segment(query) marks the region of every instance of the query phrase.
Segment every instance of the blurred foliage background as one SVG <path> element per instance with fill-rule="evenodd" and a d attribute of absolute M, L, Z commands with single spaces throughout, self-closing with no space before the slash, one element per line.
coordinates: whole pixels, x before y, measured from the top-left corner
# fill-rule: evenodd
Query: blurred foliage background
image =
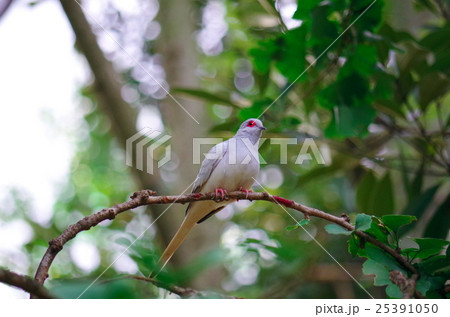
<path fill-rule="evenodd" d="M 28 199 L 18 188 L 10 192 L 13 203 L 0 206 L 1 222 L 21 220 L 33 231 L 33 239 L 20 247 L 20 255 L 0 254 L 0 265 L 33 276 L 49 240 L 86 215 L 126 200 L 132 192 L 145 188 L 156 189 L 160 195 L 182 193 L 194 179 L 199 167 L 191 162 L 193 137 L 231 137 L 244 119 L 260 116 L 267 128 L 264 138 L 296 138 L 297 144 L 288 145 L 288 163 L 280 165 L 280 146 L 265 141 L 259 150 L 266 163 L 261 166 L 259 181 L 268 192 L 338 215 L 346 212 L 353 222 L 359 213 L 382 217 L 390 214 L 415 216 L 418 220 L 397 232 L 396 242 L 399 248 L 413 250 L 422 246 L 412 238 L 431 238 L 448 240 L 450 224 L 450 153 L 449 149 L 450 117 L 450 2 L 445 0 L 390 1 L 346 0 L 319 1 L 313 0 L 201 0 L 179 1 L 136 0 L 123 3 L 105 0 L 96 4 L 96 10 L 86 0 L 86 15 L 102 51 L 97 52 L 83 45 L 83 33 L 88 38 L 90 30 L 75 30 L 77 41 L 74 48 L 87 57 L 102 53 L 112 65 L 120 84 L 115 106 L 108 98 L 110 93 L 95 67 L 102 68 L 102 62 L 90 63 L 92 78 L 79 89 L 79 110 L 84 119 L 77 141 L 78 146 L 66 180 L 60 185 L 50 224 L 42 225 L 27 217 Z M 207 291 L 208 298 L 225 294 L 247 298 L 365 298 L 369 296 L 356 280 L 375 298 L 396 297 L 396 292 L 384 292 L 389 281 L 375 283 L 370 269 L 363 270 L 364 260 L 347 252 L 349 236 L 330 235 L 325 229 L 326 221 L 313 219 L 303 228 L 291 229 L 295 222 L 282 208 L 265 202 L 246 202 L 240 201 L 201 224 L 182 246 L 161 278 L 175 284 Z M 177 296 L 143 281 L 121 278 L 129 274 L 147 276 L 153 263 L 182 221 L 185 206 L 174 206 L 146 231 L 154 219 L 165 210 L 164 206 L 135 209 L 79 235 L 66 245 L 53 264 L 46 286 L 58 297 L 75 298 L 102 273 L 101 278 L 82 296 L 90 298 L 152 298 Z M 158 129 L 171 136 L 172 160 L 152 175 L 125 165 L 125 140 L 144 127 Z M 438 287 L 423 290 L 430 297 L 443 297 L 443 281 L 450 279 L 450 255 L 440 248 L 429 256 L 440 257 L 440 268 L 427 271 L 430 277 L 439 277 Z M 324 156 L 325 166 L 308 159 L 302 164 L 295 163 L 305 137 L 313 138 Z M 76 25 L 77 4 L 70 0 L 61 0 L 72 25 Z M 193 119 L 168 95 L 168 91 L 191 114 Z M 291 212 L 298 222 L 303 217 Z"/>

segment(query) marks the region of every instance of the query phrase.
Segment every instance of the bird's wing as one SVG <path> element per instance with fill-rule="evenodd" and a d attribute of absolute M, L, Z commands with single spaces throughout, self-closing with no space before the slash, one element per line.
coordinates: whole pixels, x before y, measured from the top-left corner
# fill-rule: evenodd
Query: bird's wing
<path fill-rule="evenodd" d="M 200 193 L 206 183 L 210 177 L 212 173 L 219 163 L 224 157 L 228 151 L 228 141 L 220 143 L 215 146 L 208 152 L 208 156 L 216 155 L 215 159 L 206 157 L 203 161 L 199 172 L 196 180 L 194 183 L 192 193 Z"/>

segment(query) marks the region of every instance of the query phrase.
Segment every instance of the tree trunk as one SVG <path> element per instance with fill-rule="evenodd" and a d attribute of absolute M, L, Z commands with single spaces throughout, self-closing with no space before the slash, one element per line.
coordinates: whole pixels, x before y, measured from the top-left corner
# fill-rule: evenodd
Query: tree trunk
<path fill-rule="evenodd" d="M 185 1 L 165 0 L 160 2 L 160 10 L 158 16 L 158 20 L 161 25 L 161 34 L 157 43 L 157 52 L 163 56 L 163 64 L 166 74 L 166 79 L 170 87 L 198 87 L 198 80 L 195 72 L 198 62 L 198 56 L 195 37 L 196 26 L 200 18 L 199 9 L 193 0 Z M 195 101 L 175 96 L 177 100 L 195 119 L 191 118 L 173 99 L 167 98 L 163 101 L 160 108 L 165 125 L 170 128 L 172 147 L 173 151 L 179 160 L 177 182 L 174 189 L 174 193 L 180 193 L 188 187 L 195 179 L 199 169 L 200 165 L 193 165 L 193 137 L 205 137 L 209 126 L 206 122 L 205 106 Z M 169 263 L 176 265 L 186 264 L 202 255 L 207 250 L 219 247 L 220 229 L 221 224 L 213 217 L 201 225 L 196 225 L 185 241 L 177 251 Z M 184 216 L 186 207 L 177 204 L 171 207 L 174 211 L 167 215 L 174 222 L 170 232 L 172 236 L 181 223 Z M 208 288 L 216 286 L 220 278 L 220 274 L 210 272 L 206 275 L 202 276 L 194 283 L 195 287 Z"/>

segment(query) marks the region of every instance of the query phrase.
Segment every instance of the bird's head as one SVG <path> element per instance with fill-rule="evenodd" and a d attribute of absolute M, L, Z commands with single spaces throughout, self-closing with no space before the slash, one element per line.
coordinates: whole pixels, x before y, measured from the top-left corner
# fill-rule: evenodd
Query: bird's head
<path fill-rule="evenodd" d="M 262 130 L 266 130 L 262 123 L 259 119 L 257 119 L 251 118 L 253 119 L 248 119 L 242 123 L 237 133 L 237 135 L 246 136 L 244 135 L 251 136 L 255 136 L 259 138 L 261 136 Z"/>

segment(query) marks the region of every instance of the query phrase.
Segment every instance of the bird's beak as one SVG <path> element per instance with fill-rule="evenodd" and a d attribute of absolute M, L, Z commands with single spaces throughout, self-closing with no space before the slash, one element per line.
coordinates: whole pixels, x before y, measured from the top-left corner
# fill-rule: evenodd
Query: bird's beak
<path fill-rule="evenodd" d="M 266 127 L 262 126 L 258 128 L 261 130 L 266 130 Z"/>

